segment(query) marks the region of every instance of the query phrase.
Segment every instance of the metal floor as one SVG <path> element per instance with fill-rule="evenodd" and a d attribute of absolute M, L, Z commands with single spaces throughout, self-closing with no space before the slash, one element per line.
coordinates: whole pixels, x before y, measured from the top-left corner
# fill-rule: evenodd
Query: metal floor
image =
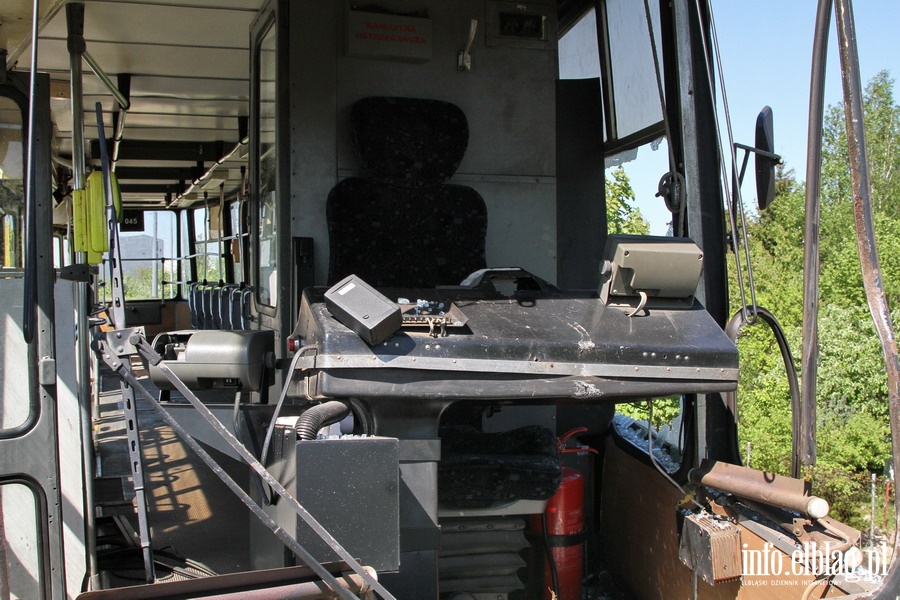
<path fill-rule="evenodd" d="M 206 465 L 164 423 L 147 401 L 137 398 L 137 409 L 148 503 L 148 515 L 153 549 L 163 555 L 175 555 L 200 563 L 217 574 L 240 572 L 251 569 L 249 534 L 251 516 L 248 510 Z M 105 372 L 101 378 L 99 414 L 94 426 L 97 483 L 95 488 L 98 522 L 105 516 L 124 515 L 134 532 L 138 531 L 122 404 L 118 380 L 111 372 Z M 143 567 L 137 552 L 137 560 L 111 562 L 117 567 L 108 574 L 125 585 L 143 582 Z M 208 447 L 209 452 L 232 478 L 246 488 L 249 481 L 249 468 Z M 155 396 L 157 391 L 147 377 L 140 380 Z M 157 578 L 163 578 L 168 574 L 158 568 Z"/>

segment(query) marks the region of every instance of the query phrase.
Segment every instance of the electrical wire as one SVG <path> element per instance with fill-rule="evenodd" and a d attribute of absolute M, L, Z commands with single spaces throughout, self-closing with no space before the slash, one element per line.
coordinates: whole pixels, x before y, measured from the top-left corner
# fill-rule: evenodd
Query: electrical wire
<path fill-rule="evenodd" d="M 656 469 L 675 487 L 684 495 L 685 491 L 681 485 L 677 483 L 663 467 L 659 464 L 654 455 L 652 442 L 653 436 L 652 430 L 653 428 L 652 422 L 653 414 L 653 403 L 651 399 L 647 401 L 649 412 L 647 426 L 648 452 L 651 462 Z"/>
<path fill-rule="evenodd" d="M 647 426 L 648 453 L 652 464 L 660 474 L 680 492 L 683 498 L 687 498 L 688 496 L 683 487 L 675 481 L 667 471 L 659 464 L 654 455 L 652 442 L 653 436 L 652 430 L 653 406 L 652 400 L 647 400 L 649 412 Z M 702 510 L 707 509 L 701 504 L 691 495 L 689 501 Z"/>
<path fill-rule="evenodd" d="M 283 386 L 271 418 L 264 440 L 259 460 L 263 467 L 268 467 L 267 462 L 268 453 L 276 423 L 287 395 L 287 391 L 292 380 L 293 375 L 300 360 L 306 351 L 316 349 L 315 345 L 306 345 L 298 349 L 291 362 L 288 371 L 288 375 L 284 382 Z M 266 489 L 266 485 L 260 477 L 256 478 L 260 485 L 264 501 L 267 505 L 271 504 L 273 497 L 271 491 Z"/>

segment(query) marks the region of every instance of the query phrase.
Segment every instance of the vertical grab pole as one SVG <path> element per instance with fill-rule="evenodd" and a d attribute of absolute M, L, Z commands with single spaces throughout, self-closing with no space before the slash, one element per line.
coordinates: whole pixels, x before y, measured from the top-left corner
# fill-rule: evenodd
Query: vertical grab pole
<path fill-rule="evenodd" d="M 76 349 L 80 432 L 83 459 L 82 470 L 85 509 L 84 518 L 87 570 L 92 584 L 98 574 L 96 560 L 95 520 L 93 506 L 93 453 L 92 432 L 93 396 L 91 382 L 91 366 L 93 362 L 89 339 L 90 284 L 79 280 L 76 284 Z M 71 93 L 73 190 L 83 190 L 85 185 L 85 170 L 82 61 L 85 44 L 83 35 L 84 5 L 79 3 L 66 4 L 67 27 L 68 31 L 67 44 L 70 59 Z M 75 256 L 76 263 L 86 264 L 88 259 L 86 252 L 78 252 Z"/>
<path fill-rule="evenodd" d="M 883 286 L 876 244 L 870 193 L 870 187 L 866 147 L 861 85 L 855 27 L 850 0 L 834 0 L 845 107 L 845 119 L 847 134 L 856 232 L 864 286 L 869 307 L 880 340 L 887 373 L 891 430 L 891 439 L 894 473 L 900 472 L 900 357 L 887 299 Z M 895 537 L 892 566 L 877 591 L 877 598 L 895 597 L 893 591 L 900 582 L 900 571 L 896 567 L 900 545 L 900 537 Z M 896 503 L 895 515 L 900 518 L 900 503 Z"/>
<path fill-rule="evenodd" d="M 818 345 L 818 329 L 817 325 L 819 294 L 818 282 L 820 267 L 819 244 L 821 145 L 824 111 L 824 93 L 826 58 L 832 7 L 832 0 L 819 0 L 816 20 L 811 74 L 808 131 L 805 205 L 806 209 L 805 228 L 803 298 L 801 365 L 801 391 L 800 412 L 796 429 L 793 434 L 792 477 L 802 478 L 801 468 L 814 466 L 816 462 L 816 408 Z"/>

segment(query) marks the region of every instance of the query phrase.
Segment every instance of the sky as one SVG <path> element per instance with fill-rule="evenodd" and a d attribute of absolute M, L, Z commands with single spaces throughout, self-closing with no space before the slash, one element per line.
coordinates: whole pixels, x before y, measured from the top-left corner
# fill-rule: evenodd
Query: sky
<path fill-rule="evenodd" d="M 817 4 L 814 0 L 755 0 L 751 2 L 736 2 L 732 0 L 712 0 L 735 139 L 752 146 L 756 115 L 764 105 L 772 106 L 774 115 L 776 152 L 782 155 L 787 167 L 795 169 L 798 179 L 805 180 L 810 81 L 813 37 Z M 863 86 L 880 70 L 888 70 L 895 79 L 900 77 L 900 35 L 896 26 L 900 21 L 900 3 L 896 0 L 857 0 L 854 5 L 861 78 Z M 832 18 L 828 48 L 825 103 L 826 107 L 843 101 L 835 22 Z"/>
<path fill-rule="evenodd" d="M 748 145 L 754 144 L 756 118 L 760 110 L 767 105 L 773 108 L 775 151 L 782 155 L 786 168 L 794 170 L 798 180 L 806 180 L 806 146 L 809 112 L 809 93 L 816 0 L 758 0 L 739 2 L 735 0 L 712 0 L 734 141 Z M 900 79 L 900 0 L 856 0 L 854 7 L 862 86 L 881 70 L 888 70 L 895 79 Z M 664 236 L 670 216 L 655 196 L 659 177 L 669 169 L 664 146 L 661 151 L 643 154 L 638 161 L 625 165 L 642 214 L 651 222 L 651 233 Z M 825 108 L 843 101 L 834 20 L 832 16 L 828 47 Z M 751 162 L 742 192 L 746 206 L 754 206 L 756 196 Z M 739 152 L 736 159 L 741 160 L 744 153 Z M 894 96 L 900 97 L 900 86 Z"/>

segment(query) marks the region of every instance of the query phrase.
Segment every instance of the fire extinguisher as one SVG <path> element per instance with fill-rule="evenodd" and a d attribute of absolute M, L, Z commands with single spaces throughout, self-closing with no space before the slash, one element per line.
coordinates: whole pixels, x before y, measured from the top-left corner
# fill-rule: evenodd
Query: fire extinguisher
<path fill-rule="evenodd" d="M 584 477 L 582 473 L 570 467 L 563 466 L 561 486 L 549 500 L 544 513 L 531 518 L 531 528 L 542 534 L 546 555 L 544 569 L 543 600 L 581 600 L 584 556 Z M 591 448 L 582 446 L 570 448 L 565 447 L 570 438 L 588 430 L 585 428 L 575 428 L 561 437 L 558 444 L 560 454 L 576 452 L 598 452 Z"/>

